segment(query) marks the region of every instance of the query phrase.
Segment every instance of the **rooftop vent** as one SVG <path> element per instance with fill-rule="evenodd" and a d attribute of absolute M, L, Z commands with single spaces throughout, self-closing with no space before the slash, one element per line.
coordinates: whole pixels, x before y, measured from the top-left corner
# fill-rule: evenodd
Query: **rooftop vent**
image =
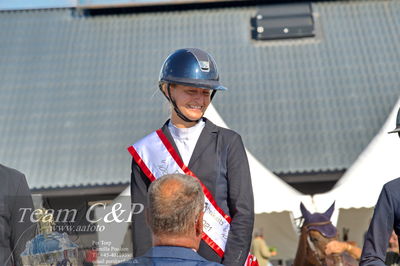
<path fill-rule="evenodd" d="M 251 18 L 252 30 L 252 37 L 256 40 L 272 40 L 294 38 L 311 37 L 315 36 L 314 29 L 314 20 L 312 14 L 312 10 L 311 3 L 298 3 L 294 4 L 284 4 L 264 6 L 259 8 L 255 17 Z"/>

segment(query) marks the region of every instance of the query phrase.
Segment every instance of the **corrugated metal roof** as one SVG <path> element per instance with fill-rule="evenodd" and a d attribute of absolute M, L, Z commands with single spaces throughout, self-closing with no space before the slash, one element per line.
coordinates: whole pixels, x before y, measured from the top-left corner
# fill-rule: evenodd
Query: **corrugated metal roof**
<path fill-rule="evenodd" d="M 130 157 L 125 147 L 160 126 L 168 116 L 168 109 L 161 94 L 157 92 L 157 81 L 159 69 L 166 56 L 175 49 L 185 47 L 200 47 L 212 53 L 219 64 L 221 80 L 231 90 L 216 95 L 214 105 L 229 126 L 241 133 L 248 149 L 271 170 L 278 173 L 324 171 L 348 168 L 380 128 L 400 94 L 399 1 L 314 2 L 313 8 L 317 18 L 318 35 L 316 39 L 265 44 L 257 43 L 250 38 L 250 17 L 256 13 L 256 7 L 249 7 L 128 14 L 116 16 L 76 17 L 70 9 L 29 11 L 0 12 L 0 162 L 25 172 L 31 188 L 65 187 L 128 183 L 130 172 Z"/>

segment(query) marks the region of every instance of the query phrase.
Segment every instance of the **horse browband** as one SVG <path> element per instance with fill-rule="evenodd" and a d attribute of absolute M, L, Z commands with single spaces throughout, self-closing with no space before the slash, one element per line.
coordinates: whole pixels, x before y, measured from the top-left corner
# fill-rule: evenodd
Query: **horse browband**
<path fill-rule="evenodd" d="M 323 222 L 320 222 L 312 223 L 305 225 L 303 226 L 307 228 L 310 226 L 317 226 L 322 225 L 331 224 L 331 221 L 327 221 Z"/>

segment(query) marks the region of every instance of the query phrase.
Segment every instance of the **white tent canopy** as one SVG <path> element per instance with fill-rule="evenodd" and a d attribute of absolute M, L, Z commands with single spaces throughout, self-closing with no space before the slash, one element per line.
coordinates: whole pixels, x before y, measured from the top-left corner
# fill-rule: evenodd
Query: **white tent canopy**
<path fill-rule="evenodd" d="M 388 131 L 395 129 L 397 112 L 400 106 L 400 98 L 385 123 L 381 129 L 364 151 L 360 155 L 352 166 L 341 178 L 331 191 L 323 194 L 318 194 L 313 197 L 318 211 L 325 209 L 334 200 L 336 200 L 336 208 L 369 208 L 375 205 L 383 184 L 395 178 L 400 177 L 400 167 L 398 163 L 399 159 L 400 145 L 400 140 L 396 134 L 388 135 Z"/>
<path fill-rule="evenodd" d="M 313 197 L 317 212 L 324 211 L 334 201 L 336 201 L 336 211 L 331 219 L 340 226 L 349 228 L 352 233 L 351 239 L 359 243 L 359 245 L 363 245 L 363 233 L 367 230 L 372 213 L 383 185 L 387 182 L 395 178 L 400 177 L 400 167 L 398 163 L 400 148 L 400 141 L 397 134 L 388 135 L 388 131 L 395 129 L 397 112 L 400 106 L 400 99 L 399 99 L 386 121 L 378 133 L 349 169 L 346 172 L 330 192 L 322 194 L 318 194 Z M 344 216 L 351 217 L 346 219 Z"/>

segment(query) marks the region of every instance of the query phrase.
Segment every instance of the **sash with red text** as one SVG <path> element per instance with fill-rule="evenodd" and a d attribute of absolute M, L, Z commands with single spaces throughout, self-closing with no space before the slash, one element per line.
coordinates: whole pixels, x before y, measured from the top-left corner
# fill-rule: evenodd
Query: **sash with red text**
<path fill-rule="evenodd" d="M 198 180 L 202 186 L 205 197 L 205 202 L 203 228 L 203 232 L 202 239 L 222 258 L 224 255 L 225 247 L 229 232 L 231 219 L 217 204 L 209 191 L 194 174 L 183 162 L 176 151 L 163 132 L 159 129 L 140 140 L 128 148 L 128 150 L 145 175 L 152 181 L 166 174 L 180 173 L 192 176 Z"/>

